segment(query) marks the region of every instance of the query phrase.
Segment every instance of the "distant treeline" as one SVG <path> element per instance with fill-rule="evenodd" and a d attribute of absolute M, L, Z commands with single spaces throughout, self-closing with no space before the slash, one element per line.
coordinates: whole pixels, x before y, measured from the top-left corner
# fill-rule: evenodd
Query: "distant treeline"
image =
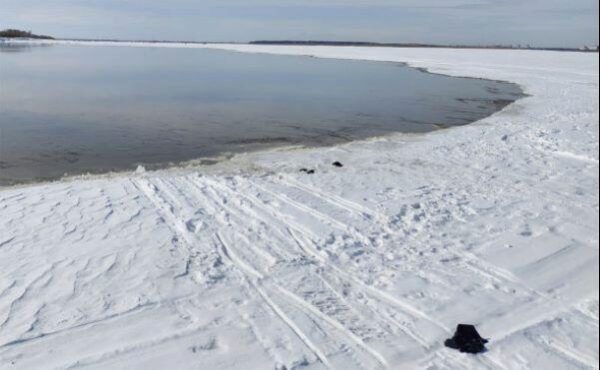
<path fill-rule="evenodd" d="M 376 42 L 342 41 L 307 40 L 259 40 L 246 43 L 253 45 L 286 45 L 309 46 L 346 46 L 369 47 L 416 48 L 442 48 L 465 49 L 496 49 L 519 50 L 538 50 L 592 52 L 598 52 L 599 49 L 597 45 L 592 47 L 587 46 L 580 48 L 556 47 L 539 47 L 527 45 L 447 45 L 420 43 L 382 43 Z M 159 43 L 207 44 L 246 44 L 242 42 L 222 42 L 200 41 L 183 41 L 161 40 L 134 40 L 112 39 L 79 39 L 72 38 L 63 40 L 71 41 L 130 42 Z M 55 39 L 50 36 L 33 34 L 31 31 L 25 31 L 14 29 L 7 29 L 0 31 L 0 37 L 7 38 Z"/>
<path fill-rule="evenodd" d="M 598 52 L 598 46 L 591 48 L 587 47 L 581 48 L 549 47 L 539 47 L 516 45 L 443 45 L 416 43 L 388 43 L 366 42 L 342 41 L 299 40 L 259 40 L 250 42 L 250 44 L 257 45 L 289 45 L 312 46 L 350 46 L 373 47 L 385 47 L 408 48 L 447 48 L 470 49 L 490 49 L 541 50 L 564 51 L 579 51 Z"/>
<path fill-rule="evenodd" d="M 9 38 L 20 38 L 43 39 L 53 39 L 52 37 L 44 35 L 38 35 L 34 34 L 30 31 L 25 31 L 14 29 L 8 29 L 0 31 L 0 37 Z"/>

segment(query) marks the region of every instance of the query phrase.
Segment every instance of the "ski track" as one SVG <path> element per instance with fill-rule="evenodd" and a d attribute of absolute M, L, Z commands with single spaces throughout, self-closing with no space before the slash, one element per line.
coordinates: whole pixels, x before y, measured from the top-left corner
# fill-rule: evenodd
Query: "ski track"
<path fill-rule="evenodd" d="M 206 169 L 178 169 L 2 189 L 0 198 L 0 369 L 137 368 L 398 369 L 453 369 L 598 368 L 598 55 L 543 52 L 168 44 L 167 47 L 212 47 L 226 50 L 383 61 L 401 61 L 439 73 L 516 81 L 530 96 L 479 123 L 424 135 L 400 135 L 345 144 L 337 147 L 249 153 Z M 459 322 L 475 323 L 484 337 L 490 337 L 489 351 L 476 357 L 446 349 L 442 344 Z M 298 173 L 300 167 L 316 168 L 314 176 Z M 343 162 L 343 169 L 330 166 L 335 159 Z M 137 47 L 162 46 L 128 43 Z"/>

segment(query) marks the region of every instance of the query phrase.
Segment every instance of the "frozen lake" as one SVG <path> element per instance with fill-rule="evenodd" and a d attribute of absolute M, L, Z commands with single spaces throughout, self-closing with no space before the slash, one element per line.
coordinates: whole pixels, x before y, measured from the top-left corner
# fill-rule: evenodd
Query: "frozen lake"
<path fill-rule="evenodd" d="M 0 189 L 0 369 L 234 369 L 242 367 L 249 369 L 589 369 L 598 368 L 598 135 L 598 54 L 511 50 L 291 47 L 218 44 L 205 47 L 264 52 L 404 62 L 439 73 L 513 81 L 530 95 L 477 124 L 411 137 L 395 135 L 383 140 L 355 141 L 343 146 L 284 151 L 259 151 L 234 158 L 214 171 L 195 169 L 158 171 L 141 174 L 126 172 L 114 176 Z M 443 347 L 458 323 L 474 323 L 482 336 L 490 339 L 487 352 L 474 356 Z M 309 166 L 317 171 L 312 177 L 298 170 Z M 336 159 L 345 163 L 342 169 L 331 165 Z"/>
<path fill-rule="evenodd" d="M 96 173 L 134 169 L 140 164 L 148 168 L 159 168 L 195 159 L 208 158 L 271 146 L 299 145 L 325 145 L 397 132 L 425 132 L 440 128 L 466 124 L 490 115 L 521 96 L 518 85 L 494 81 L 450 77 L 426 73 L 395 63 L 316 59 L 308 57 L 244 54 L 225 51 L 198 49 L 74 46 L 62 45 L 34 46 L 0 44 L 0 185 L 60 178 L 65 174 Z"/>

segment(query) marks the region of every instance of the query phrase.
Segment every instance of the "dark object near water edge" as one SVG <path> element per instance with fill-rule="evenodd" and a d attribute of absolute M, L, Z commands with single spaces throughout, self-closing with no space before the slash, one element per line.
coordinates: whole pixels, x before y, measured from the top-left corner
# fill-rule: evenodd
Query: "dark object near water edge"
<path fill-rule="evenodd" d="M 456 349 L 464 353 L 470 353 L 474 354 L 481 353 L 486 351 L 485 345 L 489 340 L 482 338 L 473 325 L 463 324 L 459 324 L 453 337 L 446 340 L 444 344 L 450 348 Z"/>
<path fill-rule="evenodd" d="M 336 161 L 332 163 L 333 166 L 338 167 L 343 167 L 343 164 L 341 162 L 337 161 Z"/>

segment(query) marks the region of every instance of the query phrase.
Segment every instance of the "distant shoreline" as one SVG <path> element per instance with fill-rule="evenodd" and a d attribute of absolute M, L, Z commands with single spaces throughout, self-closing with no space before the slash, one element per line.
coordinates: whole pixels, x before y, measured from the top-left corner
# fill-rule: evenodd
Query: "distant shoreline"
<path fill-rule="evenodd" d="M 367 42 L 343 41 L 297 40 L 258 40 L 247 43 L 253 45 L 286 45 L 291 46 L 295 45 L 304 46 L 338 46 L 371 47 L 413 48 L 439 48 L 462 49 L 492 49 L 496 50 L 500 49 L 513 50 L 536 50 L 561 51 L 598 52 L 598 46 L 594 49 L 590 48 L 547 47 L 520 46 L 508 45 L 447 45 L 419 43 L 389 43 Z"/>
<path fill-rule="evenodd" d="M 530 50 L 551 51 L 574 52 L 585 52 L 598 53 L 598 47 L 593 48 L 587 47 L 580 48 L 558 47 L 544 47 L 513 45 L 451 45 L 416 43 L 380 43 L 376 42 L 342 41 L 302 40 L 259 40 L 247 42 L 234 42 L 230 41 L 224 42 L 202 41 L 153 40 L 101 39 L 71 38 L 54 38 L 50 36 L 29 34 L 28 36 L 2 36 L 3 31 L 0 31 L 0 40 L 4 39 L 13 40 L 45 40 L 81 42 L 101 42 L 124 43 L 171 44 L 195 44 L 199 45 L 216 44 L 251 45 L 299 46 L 328 46 L 351 47 L 375 47 L 398 48 L 422 48 L 445 49 L 514 50 Z"/>
<path fill-rule="evenodd" d="M 25 39 L 48 40 L 54 40 L 54 38 L 50 36 L 33 34 L 31 31 L 25 31 L 14 29 L 6 29 L 0 31 L 0 38 L 15 39 Z"/>

